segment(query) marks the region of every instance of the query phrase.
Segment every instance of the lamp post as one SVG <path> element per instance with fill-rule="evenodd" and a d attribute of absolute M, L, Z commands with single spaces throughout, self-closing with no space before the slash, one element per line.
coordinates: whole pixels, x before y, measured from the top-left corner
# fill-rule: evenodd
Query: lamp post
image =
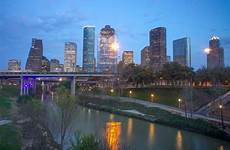
<path fill-rule="evenodd" d="M 222 129 L 225 129 L 224 125 L 223 116 L 223 105 L 221 104 L 219 104 L 220 114 L 221 119 L 221 123 Z"/>
<path fill-rule="evenodd" d="M 133 92 L 132 91 L 131 89 L 129 92 L 129 97 L 131 97 Z"/>
<path fill-rule="evenodd" d="M 179 98 L 178 101 L 178 107 L 181 108 L 181 105 L 182 99 Z"/>
<path fill-rule="evenodd" d="M 111 94 L 112 96 L 114 92 L 114 89 L 112 89 L 110 90 Z"/>
<path fill-rule="evenodd" d="M 151 100 L 153 103 L 154 98 L 154 94 L 153 93 L 149 96 L 151 96 Z"/>

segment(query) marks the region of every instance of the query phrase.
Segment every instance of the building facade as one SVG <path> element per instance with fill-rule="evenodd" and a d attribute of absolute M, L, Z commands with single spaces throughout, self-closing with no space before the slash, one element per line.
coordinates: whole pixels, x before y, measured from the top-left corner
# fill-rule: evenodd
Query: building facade
<path fill-rule="evenodd" d="M 93 26 L 85 26 L 83 30 L 83 71 L 86 72 L 94 72 L 95 70 L 95 53 L 94 55 L 95 47 L 95 27 Z"/>
<path fill-rule="evenodd" d="M 134 63 L 133 58 L 133 51 L 124 51 L 122 54 L 122 60 L 125 65 L 131 64 Z"/>
<path fill-rule="evenodd" d="M 209 47 L 210 51 L 207 56 L 207 68 L 210 69 L 219 68 L 224 67 L 224 50 L 221 46 L 220 42 L 220 38 L 216 36 L 214 36 L 210 39 L 209 43 Z"/>
<path fill-rule="evenodd" d="M 184 38 L 178 39 L 173 41 L 173 61 L 178 63 L 183 66 L 186 66 L 191 67 L 191 42 L 190 38 L 186 37 Z"/>
<path fill-rule="evenodd" d="M 146 67 L 151 67 L 151 53 L 149 47 L 150 46 L 148 46 L 144 47 L 141 51 L 141 66 Z"/>
<path fill-rule="evenodd" d="M 157 27 L 159 28 L 152 29 L 149 34 L 149 49 L 151 53 L 151 64 L 153 68 L 153 69 L 158 70 L 165 64 L 167 60 L 166 47 L 166 28 L 164 27 Z"/>
<path fill-rule="evenodd" d="M 8 71 L 20 71 L 21 69 L 21 61 L 17 59 L 10 59 L 8 62 Z"/>
<path fill-rule="evenodd" d="M 32 45 L 30 49 L 26 64 L 26 68 L 24 69 L 31 71 L 41 72 L 42 70 L 42 62 L 43 50 L 43 46 L 42 41 L 41 39 L 37 39 L 33 38 L 32 41 Z"/>
<path fill-rule="evenodd" d="M 101 29 L 100 34 L 99 48 L 98 63 L 98 71 L 101 72 L 105 72 L 116 73 L 117 71 L 117 55 L 118 49 L 115 34 L 115 30 L 108 25 L 105 26 L 105 27 Z"/>
<path fill-rule="evenodd" d="M 50 72 L 50 62 L 44 55 L 42 58 L 42 72 Z"/>
<path fill-rule="evenodd" d="M 64 71 L 67 72 L 75 72 L 76 66 L 75 68 L 76 64 L 76 59 L 77 47 L 76 43 L 72 42 L 67 42 L 65 43 L 64 56 Z"/>
<path fill-rule="evenodd" d="M 61 72 L 60 63 L 58 59 L 51 59 L 50 62 L 50 71 L 53 72 Z"/>

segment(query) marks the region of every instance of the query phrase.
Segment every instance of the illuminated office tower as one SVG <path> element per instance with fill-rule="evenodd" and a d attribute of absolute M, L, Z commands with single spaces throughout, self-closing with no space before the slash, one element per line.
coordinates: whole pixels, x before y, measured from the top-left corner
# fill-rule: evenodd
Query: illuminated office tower
<path fill-rule="evenodd" d="M 37 39 L 33 38 L 32 41 L 32 45 L 30 49 L 26 64 L 26 70 L 33 71 L 41 72 L 42 70 L 42 62 L 43 50 L 43 46 L 42 41 L 41 39 Z"/>
<path fill-rule="evenodd" d="M 185 37 L 185 38 L 178 39 L 173 41 L 173 61 L 178 63 L 183 66 L 186 66 L 191 67 L 191 42 L 190 38 Z"/>
<path fill-rule="evenodd" d="M 67 72 L 75 72 L 76 60 L 77 47 L 76 43 L 72 42 L 67 42 L 65 43 L 64 56 L 64 71 Z"/>
<path fill-rule="evenodd" d="M 132 64 L 134 62 L 133 59 L 133 51 L 124 51 L 122 54 L 122 61 L 125 65 Z"/>
<path fill-rule="evenodd" d="M 159 28 L 152 29 L 149 34 L 149 38 L 150 42 L 149 44 L 149 48 L 151 55 L 151 63 L 152 67 L 156 70 L 160 70 L 165 63 L 167 62 L 166 49 L 166 28 L 164 27 L 157 27 Z"/>
<path fill-rule="evenodd" d="M 98 70 L 99 72 L 116 73 L 117 71 L 117 55 L 118 47 L 115 35 L 115 30 L 108 25 L 105 26 L 105 27 L 101 29 L 100 34 L 99 51 L 98 66 Z"/>
<path fill-rule="evenodd" d="M 11 71 L 20 71 L 21 69 L 21 61 L 17 59 L 10 59 L 8 62 L 8 70 Z"/>
<path fill-rule="evenodd" d="M 224 67 L 224 50 L 222 46 L 221 48 L 220 39 L 220 38 L 216 36 L 214 36 L 210 39 L 209 43 L 209 47 L 210 51 L 207 56 L 207 68 L 210 69 L 216 68 L 220 68 Z"/>
<path fill-rule="evenodd" d="M 95 70 L 95 58 L 94 54 L 95 48 L 95 27 L 93 26 L 85 26 L 83 30 L 83 71 L 86 72 L 94 72 Z"/>

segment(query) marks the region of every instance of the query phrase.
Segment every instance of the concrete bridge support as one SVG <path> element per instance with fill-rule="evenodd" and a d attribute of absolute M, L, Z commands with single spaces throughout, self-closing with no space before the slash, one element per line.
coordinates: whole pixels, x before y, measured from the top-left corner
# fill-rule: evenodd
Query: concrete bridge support
<path fill-rule="evenodd" d="M 76 77 L 72 77 L 71 82 L 71 95 L 74 96 L 75 96 L 76 92 L 75 94 L 76 86 Z"/>
<path fill-rule="evenodd" d="M 23 87 L 24 89 L 23 83 L 24 85 L 23 81 L 23 77 L 21 77 L 20 80 L 20 96 L 22 96 L 24 92 L 24 90 Z"/>

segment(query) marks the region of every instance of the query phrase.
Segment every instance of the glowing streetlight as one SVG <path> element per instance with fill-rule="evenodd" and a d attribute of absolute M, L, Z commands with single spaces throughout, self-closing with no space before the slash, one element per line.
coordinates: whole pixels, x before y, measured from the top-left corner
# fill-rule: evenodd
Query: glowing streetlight
<path fill-rule="evenodd" d="M 211 52 L 211 49 L 209 48 L 205 48 L 204 51 L 207 55 L 208 54 Z"/>
<path fill-rule="evenodd" d="M 59 78 L 60 83 L 63 79 L 61 78 Z"/>
<path fill-rule="evenodd" d="M 132 91 L 131 89 L 129 92 L 129 96 L 131 97 L 133 92 Z"/>
<path fill-rule="evenodd" d="M 110 92 L 113 93 L 114 91 L 114 89 L 111 89 Z"/>
<path fill-rule="evenodd" d="M 226 128 L 224 127 L 223 114 L 223 105 L 221 104 L 219 104 L 220 114 L 221 119 L 221 123 L 222 129 Z"/>
<path fill-rule="evenodd" d="M 150 96 L 151 96 L 151 101 L 153 101 L 154 96 L 153 92 Z"/>
<path fill-rule="evenodd" d="M 182 99 L 180 99 L 180 98 L 178 99 L 179 109 L 181 106 Z"/>

